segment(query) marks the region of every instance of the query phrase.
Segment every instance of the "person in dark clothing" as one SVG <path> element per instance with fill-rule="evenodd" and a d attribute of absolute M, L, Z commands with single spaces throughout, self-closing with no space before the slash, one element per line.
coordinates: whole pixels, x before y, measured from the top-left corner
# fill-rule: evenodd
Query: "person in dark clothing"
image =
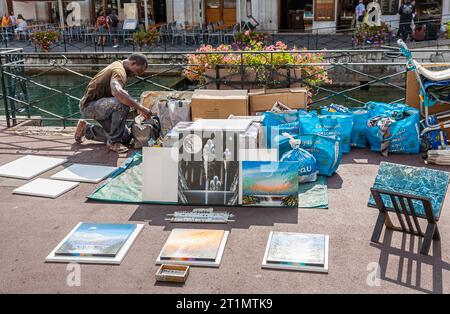
<path fill-rule="evenodd" d="M 405 0 L 403 4 L 400 6 L 399 10 L 400 18 L 400 22 L 398 36 L 402 38 L 404 40 L 408 39 L 408 37 L 410 37 L 412 32 L 411 25 L 414 15 L 415 11 L 415 7 L 414 4 L 412 4 L 410 0 Z"/>
<path fill-rule="evenodd" d="M 97 121 L 99 125 L 88 124 L 85 120 L 79 120 L 75 133 L 75 140 L 79 143 L 83 142 L 83 138 L 106 143 L 109 149 L 118 153 L 124 153 L 129 149 L 121 144 L 126 126 L 126 121 L 129 110 L 133 108 L 147 119 L 151 116 L 150 110 L 143 106 L 131 97 L 124 88 L 128 77 L 135 77 L 143 74 L 148 66 L 145 56 L 138 54 L 132 54 L 128 59 L 121 61 L 116 61 L 109 65 L 94 76 L 89 83 L 85 94 L 80 101 L 80 111 L 84 119 L 93 119 Z"/>

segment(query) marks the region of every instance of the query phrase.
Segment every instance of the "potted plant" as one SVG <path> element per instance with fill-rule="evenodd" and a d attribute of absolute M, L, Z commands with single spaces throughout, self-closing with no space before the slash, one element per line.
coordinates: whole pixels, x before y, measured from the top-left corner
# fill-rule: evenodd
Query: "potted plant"
<path fill-rule="evenodd" d="M 133 33 L 133 36 L 132 36 L 134 44 L 138 47 L 140 51 L 142 51 L 144 46 L 147 44 L 148 38 L 147 31 L 141 29 Z"/>
<path fill-rule="evenodd" d="M 156 28 L 151 28 L 148 30 L 141 29 L 133 33 L 133 40 L 134 44 L 138 47 L 141 52 L 145 46 L 150 45 L 156 45 L 159 41 L 159 32 Z"/>
<path fill-rule="evenodd" d="M 364 23 L 355 29 L 352 36 L 353 46 L 361 48 L 367 46 L 374 46 L 378 47 L 382 45 L 386 40 L 386 38 L 389 33 L 389 29 L 386 23 L 383 23 L 379 26 L 375 25 L 371 26 Z"/>
<path fill-rule="evenodd" d="M 57 42 L 59 40 L 60 36 L 59 32 L 52 30 L 49 30 L 45 31 L 35 31 L 32 36 L 33 41 L 36 47 L 45 52 L 48 52 L 51 48 L 51 46 Z"/>

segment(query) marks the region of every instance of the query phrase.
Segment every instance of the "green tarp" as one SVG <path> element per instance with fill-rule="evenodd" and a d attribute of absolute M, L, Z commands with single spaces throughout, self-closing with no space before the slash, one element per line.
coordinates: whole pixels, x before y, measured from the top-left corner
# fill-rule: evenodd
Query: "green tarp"
<path fill-rule="evenodd" d="M 88 199 L 96 201 L 119 203 L 127 203 L 142 204 L 147 202 L 142 202 L 142 173 L 140 165 L 142 161 L 142 153 L 136 152 L 133 156 L 129 157 L 117 171 L 111 175 L 109 179 L 88 197 Z M 299 189 L 299 208 L 328 208 L 328 202 L 326 176 L 318 176 L 318 180 L 313 183 L 300 184 Z"/>

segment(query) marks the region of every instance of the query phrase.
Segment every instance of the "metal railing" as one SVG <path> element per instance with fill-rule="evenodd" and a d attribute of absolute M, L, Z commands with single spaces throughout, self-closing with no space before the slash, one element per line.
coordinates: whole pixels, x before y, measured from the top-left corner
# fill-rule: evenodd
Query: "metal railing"
<path fill-rule="evenodd" d="M 149 52 L 145 53 L 149 61 L 149 68 L 145 76 L 130 80 L 126 88 L 137 99 L 143 91 L 150 90 L 172 91 L 177 90 L 192 91 L 199 88 L 260 88 L 304 86 L 310 87 L 313 96 L 309 105 L 311 109 L 333 102 L 351 106 L 362 105 L 368 101 L 401 102 L 405 101 L 406 60 L 401 57 L 398 49 L 379 49 L 375 50 L 300 50 L 293 52 L 299 54 L 320 53 L 324 54 L 324 61 L 320 63 L 275 65 L 270 62 L 262 65 L 264 79 L 248 79 L 247 75 L 256 69 L 252 66 L 246 65 L 243 60 L 247 54 L 267 54 L 271 59 L 281 51 L 234 52 L 241 60 L 240 64 L 223 66 L 219 65 L 212 72 L 208 71 L 201 82 L 194 82 L 183 80 L 182 71 L 196 73 L 198 65 L 188 63 L 184 52 L 169 52 L 163 53 Z M 77 121 L 81 116 L 78 109 L 78 104 L 93 73 L 106 66 L 113 60 L 126 58 L 127 53 L 67 53 L 63 54 L 33 53 L 25 52 L 21 49 L 0 50 L 1 98 L 3 105 L 0 115 L 5 115 L 8 127 L 16 125 L 19 116 L 32 120 L 48 121 L 48 123 L 66 126 Z M 309 79 L 315 75 L 325 72 L 335 81 L 332 85 L 309 86 Z M 450 50 L 419 49 L 412 50 L 412 54 L 423 54 L 450 53 Z M 315 70 L 304 75 L 302 70 L 312 66 Z M 295 70 L 300 70 L 303 75 L 295 75 Z M 189 54 L 212 54 L 207 52 L 202 53 L 193 52 Z M 90 61 L 84 64 L 88 56 Z M 231 54 L 224 52 L 220 54 Z M 56 79 L 51 78 L 56 75 Z"/>
<path fill-rule="evenodd" d="M 100 52 L 143 51 L 190 51 L 204 44 L 218 45 L 222 43 L 233 43 L 236 38 L 236 30 L 230 29 L 211 33 L 206 30 L 200 30 L 193 35 L 186 30 L 181 30 L 174 32 L 166 32 L 160 31 L 156 43 L 143 47 L 137 47 L 133 39 L 133 31 L 122 31 L 114 34 L 110 33 L 101 35 L 94 31 L 81 28 L 67 28 L 60 31 L 60 40 L 51 47 L 52 52 Z M 290 47 L 305 48 L 309 50 L 318 49 L 341 49 L 362 48 L 354 46 L 352 37 L 355 27 L 344 28 L 333 26 L 334 27 L 306 28 L 302 32 L 282 31 L 264 31 L 268 36 L 268 44 L 273 44 L 281 40 Z M 25 32 L 18 37 L 12 31 L 8 32 L 1 32 L 0 48 L 23 48 L 25 52 L 38 52 L 39 49 L 32 40 L 32 32 Z M 440 35 L 441 19 L 450 19 L 450 15 L 444 15 L 440 19 L 422 19 L 416 25 L 436 25 L 436 37 L 428 29 L 425 39 L 431 46 L 438 48 L 444 44 L 448 44 L 448 40 Z M 410 23 L 400 24 L 394 21 L 386 21 L 389 31 L 385 37 L 383 45 L 394 46 L 400 34 L 399 29 L 403 26 L 409 25 Z M 374 48 L 373 44 L 365 42 L 363 48 Z M 106 37 L 105 45 L 98 37 Z M 119 41 L 119 46 L 115 47 L 115 40 Z"/>

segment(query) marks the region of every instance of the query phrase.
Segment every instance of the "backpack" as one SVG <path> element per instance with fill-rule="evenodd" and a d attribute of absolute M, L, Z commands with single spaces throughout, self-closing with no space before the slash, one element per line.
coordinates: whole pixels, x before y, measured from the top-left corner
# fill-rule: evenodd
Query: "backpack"
<path fill-rule="evenodd" d="M 99 16 L 97 19 L 97 25 L 100 26 L 104 26 L 106 24 L 106 20 L 104 16 Z"/>
<path fill-rule="evenodd" d="M 160 121 L 157 116 L 153 116 L 143 122 L 139 121 L 138 116 L 135 120 L 135 124 L 134 122 L 131 129 L 132 136 L 134 141 L 134 146 L 136 150 L 143 147 L 149 146 L 149 141 L 152 140 L 156 142 L 160 137 L 161 131 Z"/>
<path fill-rule="evenodd" d="M 118 25 L 119 20 L 118 19 L 117 15 L 113 14 L 112 14 L 108 16 L 108 21 L 109 19 L 108 23 L 113 27 L 117 27 Z"/>

